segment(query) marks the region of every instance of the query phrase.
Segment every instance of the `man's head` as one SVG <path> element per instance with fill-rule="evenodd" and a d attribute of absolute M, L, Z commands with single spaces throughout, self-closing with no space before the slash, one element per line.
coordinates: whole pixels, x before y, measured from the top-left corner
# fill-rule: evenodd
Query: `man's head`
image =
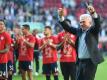
<path fill-rule="evenodd" d="M 81 28 L 85 30 L 91 27 L 92 25 L 92 17 L 88 14 L 83 14 L 81 15 L 79 21 L 80 19 L 80 24 Z"/>
<path fill-rule="evenodd" d="M 50 26 L 46 26 L 44 30 L 44 34 L 45 36 L 49 36 L 52 35 L 52 30 Z"/>
<path fill-rule="evenodd" d="M 22 32 L 24 35 L 28 34 L 30 30 L 30 26 L 27 24 L 22 25 L 23 27 L 22 28 Z"/>
<path fill-rule="evenodd" d="M 36 35 L 38 32 L 37 28 L 36 30 L 35 28 L 32 33 L 34 35 Z"/>
<path fill-rule="evenodd" d="M 0 20 L 0 31 L 1 33 L 4 29 L 5 31 L 5 24 L 4 20 Z"/>
<path fill-rule="evenodd" d="M 15 33 L 16 35 L 22 32 L 21 31 L 20 25 L 16 24 L 18 25 L 14 25 L 16 26 L 13 28 L 14 35 Z"/>

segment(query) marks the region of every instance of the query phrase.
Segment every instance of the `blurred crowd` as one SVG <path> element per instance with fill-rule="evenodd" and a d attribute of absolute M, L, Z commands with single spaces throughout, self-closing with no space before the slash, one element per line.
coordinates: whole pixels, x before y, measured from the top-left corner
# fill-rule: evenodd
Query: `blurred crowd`
<path fill-rule="evenodd" d="M 67 18 L 71 20 L 72 22 L 71 26 L 72 24 L 74 27 L 78 27 L 78 22 L 77 24 L 78 17 L 81 13 L 85 13 L 86 11 L 85 12 L 85 7 L 84 3 L 88 1 L 90 1 L 90 4 L 93 4 L 96 8 L 98 12 L 102 17 L 102 28 L 104 28 L 101 33 L 102 36 L 105 36 L 107 33 L 106 29 L 107 23 L 106 25 L 107 18 L 107 14 L 106 5 L 107 1 L 105 0 L 0 0 L 0 19 L 1 19 L 5 18 L 6 20 L 6 26 L 10 29 L 12 29 L 14 25 L 18 24 L 20 22 L 40 22 L 45 25 L 51 25 L 54 29 L 58 30 L 56 32 L 60 31 L 59 25 L 57 25 L 58 18 L 57 17 L 57 8 L 62 7 L 64 8 L 66 13 L 67 13 Z"/>

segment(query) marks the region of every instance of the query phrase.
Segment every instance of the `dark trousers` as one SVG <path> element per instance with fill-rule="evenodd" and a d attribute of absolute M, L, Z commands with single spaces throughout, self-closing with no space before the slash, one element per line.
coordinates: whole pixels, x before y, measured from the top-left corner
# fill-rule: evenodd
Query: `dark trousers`
<path fill-rule="evenodd" d="M 39 72 L 39 52 L 34 52 L 34 58 L 36 65 L 35 64 L 36 70 L 36 72 Z"/>
<path fill-rule="evenodd" d="M 64 77 L 64 80 L 69 80 L 70 77 L 70 80 L 75 80 L 76 74 L 76 66 L 75 62 L 61 62 L 60 64 L 63 77 Z"/>
<path fill-rule="evenodd" d="M 92 59 L 81 59 L 83 60 L 78 60 L 77 69 L 76 80 L 94 80 L 96 71 L 97 69 L 97 65 L 93 64 L 94 63 L 90 60 Z"/>
<path fill-rule="evenodd" d="M 18 54 L 19 56 L 18 50 L 14 50 L 14 59 L 13 57 L 14 60 L 13 65 L 14 69 L 13 73 L 14 73 L 18 72 L 16 70 L 16 65 L 18 58 Z"/>

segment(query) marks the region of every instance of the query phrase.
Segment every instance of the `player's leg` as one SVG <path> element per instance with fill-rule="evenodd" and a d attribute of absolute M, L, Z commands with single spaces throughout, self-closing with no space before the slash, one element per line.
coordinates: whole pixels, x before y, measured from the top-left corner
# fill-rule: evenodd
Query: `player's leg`
<path fill-rule="evenodd" d="M 7 63 L 1 63 L 0 66 L 0 80 L 7 80 L 8 74 L 7 67 Z"/>
<path fill-rule="evenodd" d="M 27 71 L 27 72 L 29 80 L 33 80 L 33 78 L 32 71 L 31 70 Z"/>
<path fill-rule="evenodd" d="M 58 69 L 57 62 L 53 63 L 51 65 L 51 70 L 54 76 L 54 80 L 58 80 Z"/>
<path fill-rule="evenodd" d="M 14 71 L 13 72 L 15 76 L 16 74 L 16 57 L 14 55 L 14 62 L 13 63 Z"/>
<path fill-rule="evenodd" d="M 8 61 L 8 79 L 6 80 L 12 80 L 13 70 L 13 65 L 11 61 Z"/>
<path fill-rule="evenodd" d="M 51 64 L 43 64 L 42 70 L 43 68 L 43 74 L 46 76 L 46 80 L 51 80 L 51 76 L 50 78 L 51 72 Z"/>
<path fill-rule="evenodd" d="M 36 61 L 35 59 L 36 63 L 36 72 L 39 72 L 39 52 L 37 52 L 36 57 Z"/>
<path fill-rule="evenodd" d="M 22 80 L 26 80 L 26 62 L 24 61 L 19 61 L 19 66 L 21 74 Z"/>
<path fill-rule="evenodd" d="M 60 62 L 61 71 L 63 76 L 64 80 L 69 80 L 69 71 L 67 70 L 68 66 L 66 62 Z"/>
<path fill-rule="evenodd" d="M 71 62 L 68 64 L 69 68 L 68 68 L 70 72 L 70 76 L 71 80 L 76 80 L 76 66 L 75 62 Z"/>
<path fill-rule="evenodd" d="M 26 67 L 28 68 L 26 68 L 29 80 L 33 80 L 33 74 L 32 76 L 33 68 L 33 62 L 31 61 L 27 61 L 26 63 Z"/>
<path fill-rule="evenodd" d="M 22 80 L 26 80 L 26 78 L 27 74 L 25 70 L 21 69 L 21 72 Z"/>
<path fill-rule="evenodd" d="M 39 71 L 39 52 L 35 52 L 34 54 L 35 64 L 36 70 L 35 75 L 38 75 Z"/>
<path fill-rule="evenodd" d="M 50 75 L 46 75 L 46 80 L 51 80 Z"/>
<path fill-rule="evenodd" d="M 18 60 L 18 50 L 16 49 L 12 52 L 14 52 L 13 57 L 13 65 L 14 71 L 13 72 L 15 76 L 17 72 L 16 68 L 17 70 L 16 65 L 16 64 Z M 19 69 L 19 71 L 20 71 L 20 70 Z"/>

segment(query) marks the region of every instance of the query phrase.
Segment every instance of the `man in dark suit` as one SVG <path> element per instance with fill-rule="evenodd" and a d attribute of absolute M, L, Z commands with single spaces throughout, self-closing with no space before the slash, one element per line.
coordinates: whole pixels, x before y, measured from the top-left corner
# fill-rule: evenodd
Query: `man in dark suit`
<path fill-rule="evenodd" d="M 63 9 L 59 9 L 58 11 L 59 15 L 60 23 L 65 30 L 76 35 L 77 35 L 78 39 L 77 37 L 76 45 L 76 49 L 78 57 L 77 58 L 77 71 L 76 80 L 94 80 L 96 71 L 97 69 L 98 64 L 104 61 L 102 54 L 102 52 L 101 54 L 98 50 L 98 35 L 100 28 L 100 19 L 93 6 L 88 6 L 88 8 L 87 8 L 90 14 L 82 14 L 80 17 L 80 28 L 75 28 L 66 23 L 66 21 L 64 19 L 64 13 Z"/>

